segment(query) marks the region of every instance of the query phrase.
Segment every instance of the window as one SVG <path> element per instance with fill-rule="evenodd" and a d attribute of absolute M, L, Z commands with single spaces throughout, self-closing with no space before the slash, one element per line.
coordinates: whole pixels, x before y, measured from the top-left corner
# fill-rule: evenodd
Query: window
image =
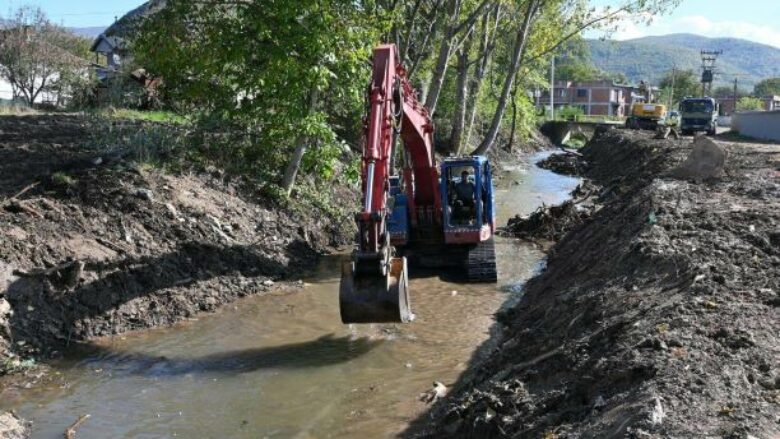
<path fill-rule="evenodd" d="M 588 91 L 587 89 L 577 89 L 577 96 L 578 98 L 582 98 L 587 97 Z"/>

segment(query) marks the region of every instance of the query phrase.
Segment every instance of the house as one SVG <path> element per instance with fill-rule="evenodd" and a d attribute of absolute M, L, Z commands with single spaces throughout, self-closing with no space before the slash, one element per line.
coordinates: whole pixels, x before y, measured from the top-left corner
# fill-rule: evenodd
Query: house
<path fill-rule="evenodd" d="M 111 76 L 121 69 L 131 58 L 127 42 L 140 27 L 144 18 L 156 13 L 166 6 L 166 0 L 151 0 L 129 12 L 117 20 L 95 39 L 90 50 L 96 54 L 96 59 L 98 78 L 102 80 L 110 79 Z"/>
<path fill-rule="evenodd" d="M 556 81 L 553 93 L 553 100 L 556 110 L 562 107 L 571 106 L 581 108 L 586 115 L 610 116 L 623 117 L 629 113 L 631 104 L 638 102 L 644 102 L 645 98 L 637 87 L 625 84 L 618 84 L 611 80 L 606 79 L 591 81 Z M 547 89 L 541 95 L 537 104 L 542 107 L 550 107 L 550 93 Z"/>
<path fill-rule="evenodd" d="M 718 98 L 717 101 L 720 105 L 720 111 L 721 115 L 730 115 L 734 113 L 735 106 L 734 101 L 734 96 L 730 97 Z M 780 110 L 780 96 L 771 95 L 760 98 L 764 106 L 764 111 L 769 111 Z"/>

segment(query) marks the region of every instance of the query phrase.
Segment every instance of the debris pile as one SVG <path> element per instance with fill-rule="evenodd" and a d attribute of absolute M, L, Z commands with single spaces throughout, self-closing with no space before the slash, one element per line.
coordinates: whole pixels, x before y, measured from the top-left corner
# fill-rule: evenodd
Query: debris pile
<path fill-rule="evenodd" d="M 581 154 L 573 151 L 564 151 L 566 152 L 553 154 L 535 164 L 540 167 L 560 174 L 579 176 L 584 175 L 587 168 L 587 164 L 582 158 Z"/>
<path fill-rule="evenodd" d="M 591 211 L 585 208 L 580 209 L 571 199 L 560 205 L 550 206 L 543 206 L 528 216 L 517 216 L 508 220 L 504 233 L 520 238 L 530 240 L 541 240 L 558 241 L 567 233 L 581 224 L 591 216 Z"/>

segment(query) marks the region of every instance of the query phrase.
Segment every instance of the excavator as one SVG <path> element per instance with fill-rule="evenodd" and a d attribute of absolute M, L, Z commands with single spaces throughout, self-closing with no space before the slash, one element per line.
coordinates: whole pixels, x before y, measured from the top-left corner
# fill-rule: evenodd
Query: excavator
<path fill-rule="evenodd" d="M 409 297 L 409 267 L 440 268 L 452 267 L 460 269 L 469 282 L 497 282 L 494 238 L 496 227 L 491 165 L 485 156 L 449 157 L 437 161 L 433 138 L 434 126 L 427 108 L 420 103 L 403 67 L 399 62 L 395 44 L 384 44 L 375 48 L 373 54 L 373 72 L 367 94 L 367 114 L 364 120 L 364 137 L 361 169 L 362 191 L 362 207 L 355 217 L 358 229 L 356 245 L 350 259 L 343 262 L 339 298 L 342 323 L 406 323 L 414 320 Z"/>

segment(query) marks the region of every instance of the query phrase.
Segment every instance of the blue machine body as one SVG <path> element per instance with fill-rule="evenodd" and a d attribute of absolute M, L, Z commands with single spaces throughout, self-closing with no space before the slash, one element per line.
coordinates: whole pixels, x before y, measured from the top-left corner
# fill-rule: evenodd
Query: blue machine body
<path fill-rule="evenodd" d="M 492 169 L 486 156 L 470 156 L 472 157 L 446 158 L 440 163 L 440 188 L 442 212 L 442 227 L 445 244 L 475 244 L 489 239 L 495 231 L 495 210 L 494 189 L 492 181 Z M 411 237 L 408 200 L 407 195 L 402 191 L 399 176 L 392 176 L 390 180 L 390 215 L 388 219 L 388 227 L 393 245 L 402 246 L 408 244 Z M 474 186 L 474 208 L 476 212 L 469 221 L 458 221 L 454 216 L 455 186 L 460 183 L 462 171 L 469 171 L 469 180 Z"/>

